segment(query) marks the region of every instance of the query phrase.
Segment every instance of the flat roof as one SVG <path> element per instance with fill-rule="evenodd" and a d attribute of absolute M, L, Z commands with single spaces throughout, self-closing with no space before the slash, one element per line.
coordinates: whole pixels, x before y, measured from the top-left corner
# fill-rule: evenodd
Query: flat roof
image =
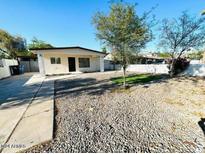
<path fill-rule="evenodd" d="M 97 53 L 106 55 L 107 54 L 100 51 L 95 50 L 82 47 L 78 46 L 74 46 L 72 47 L 57 47 L 43 48 L 30 48 L 29 50 L 37 51 L 42 50 L 56 50 L 71 49 L 78 49 L 87 50 L 88 51 Z"/>

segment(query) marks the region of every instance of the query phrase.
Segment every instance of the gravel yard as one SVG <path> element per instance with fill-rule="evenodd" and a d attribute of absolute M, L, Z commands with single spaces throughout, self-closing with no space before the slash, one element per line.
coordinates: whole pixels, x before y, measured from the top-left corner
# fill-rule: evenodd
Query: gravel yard
<path fill-rule="evenodd" d="M 55 106 L 56 108 L 54 140 L 50 142 L 31 148 L 26 152 L 205 152 L 204 146 L 205 136 L 202 130 L 204 126 L 199 126 L 201 118 L 205 118 L 205 79 L 189 77 L 182 77 L 170 79 L 164 79 L 157 82 L 142 84 L 137 84 L 126 90 L 121 90 L 112 84 L 109 78 L 120 76 L 119 72 L 108 72 L 104 73 L 94 73 L 82 74 L 75 77 L 56 81 L 55 86 Z"/>

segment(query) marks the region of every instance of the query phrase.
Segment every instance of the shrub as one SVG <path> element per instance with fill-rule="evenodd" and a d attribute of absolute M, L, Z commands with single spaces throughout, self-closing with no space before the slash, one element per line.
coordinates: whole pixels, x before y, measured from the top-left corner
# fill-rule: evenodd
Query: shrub
<path fill-rule="evenodd" d="M 176 75 L 184 71 L 189 65 L 190 61 L 189 61 L 185 58 L 177 58 L 179 59 L 171 59 L 166 62 L 170 65 L 168 65 L 169 70 L 170 70 L 172 63 L 173 60 L 175 61 L 174 64 L 174 70 L 173 74 Z"/>

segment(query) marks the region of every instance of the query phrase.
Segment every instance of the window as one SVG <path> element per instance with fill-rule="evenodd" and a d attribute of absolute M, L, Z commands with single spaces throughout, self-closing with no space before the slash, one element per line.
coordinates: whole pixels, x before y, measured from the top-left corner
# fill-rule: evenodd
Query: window
<path fill-rule="evenodd" d="M 56 64 L 61 64 L 61 59 L 60 58 L 56 58 Z"/>
<path fill-rule="evenodd" d="M 90 67 L 90 59 L 88 58 L 79 58 L 79 67 L 81 68 Z"/>
<path fill-rule="evenodd" d="M 61 64 L 61 60 L 58 56 L 58 58 L 52 57 L 50 58 L 51 64 Z"/>

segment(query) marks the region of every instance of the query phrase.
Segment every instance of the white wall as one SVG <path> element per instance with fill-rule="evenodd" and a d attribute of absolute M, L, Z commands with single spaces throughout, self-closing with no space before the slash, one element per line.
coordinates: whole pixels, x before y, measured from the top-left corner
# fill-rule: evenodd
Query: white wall
<path fill-rule="evenodd" d="M 44 65 L 43 63 L 45 70 L 45 74 L 48 75 L 57 74 L 61 74 L 68 73 L 69 72 L 68 67 L 68 61 L 67 57 L 68 57 L 67 55 L 54 53 L 53 54 L 49 54 L 45 53 L 47 54 L 43 54 L 43 59 Z M 61 60 L 61 64 L 51 64 L 50 58 L 52 57 L 57 57 L 55 58 L 59 57 Z"/>
<path fill-rule="evenodd" d="M 18 62 L 16 60 L 10 59 L 3 59 L 1 60 L 3 64 L 3 67 L 0 67 L 0 79 L 5 78 L 11 76 L 10 70 L 9 66 L 16 65 L 18 65 Z"/>
<path fill-rule="evenodd" d="M 188 68 L 187 67 L 187 71 L 186 69 L 183 74 L 185 75 L 196 76 L 205 76 L 205 64 L 190 64 Z"/>
<path fill-rule="evenodd" d="M 168 74 L 168 70 L 169 71 L 166 64 L 136 64 L 132 65 L 129 65 L 127 69 L 127 71 L 135 72 L 140 73 L 149 73 L 164 74 Z"/>
<path fill-rule="evenodd" d="M 90 57 L 90 67 L 86 68 L 79 68 L 79 72 L 91 72 L 100 71 L 100 57 Z M 80 56 L 77 58 L 83 58 L 86 56 Z"/>
<path fill-rule="evenodd" d="M 54 53 L 44 53 L 43 56 L 44 65 L 45 69 L 45 73 L 46 75 L 59 74 L 64 74 L 69 73 L 69 70 L 68 57 L 75 57 L 76 65 L 76 72 L 91 72 L 100 71 L 100 58 L 99 56 L 83 55 L 76 55 L 61 53 L 57 54 L 56 52 Z M 79 68 L 79 63 L 78 58 L 89 58 L 90 60 L 90 67 L 84 68 Z M 50 59 L 52 57 L 57 57 L 61 58 L 61 64 L 51 64 Z M 40 69 L 40 66 L 39 67 Z"/>
<path fill-rule="evenodd" d="M 127 71 L 135 72 L 140 73 L 149 73 L 164 74 L 168 74 L 168 70 L 169 71 L 166 64 L 137 64 L 133 65 L 130 65 L 128 66 Z M 188 68 L 182 73 L 183 75 L 196 76 L 205 76 L 205 64 L 190 64 Z"/>
<path fill-rule="evenodd" d="M 203 64 L 203 61 L 201 60 L 192 60 L 191 59 L 190 64 Z"/>

